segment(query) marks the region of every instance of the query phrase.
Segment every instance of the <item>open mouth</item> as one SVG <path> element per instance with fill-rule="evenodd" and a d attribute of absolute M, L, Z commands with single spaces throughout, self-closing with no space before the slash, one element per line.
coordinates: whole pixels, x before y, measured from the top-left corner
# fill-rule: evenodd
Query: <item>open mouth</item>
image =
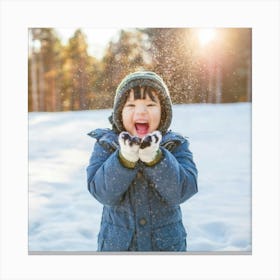
<path fill-rule="evenodd" d="M 142 135 L 144 135 L 148 133 L 149 128 L 149 124 L 147 123 L 135 123 L 135 127 L 137 134 Z"/>

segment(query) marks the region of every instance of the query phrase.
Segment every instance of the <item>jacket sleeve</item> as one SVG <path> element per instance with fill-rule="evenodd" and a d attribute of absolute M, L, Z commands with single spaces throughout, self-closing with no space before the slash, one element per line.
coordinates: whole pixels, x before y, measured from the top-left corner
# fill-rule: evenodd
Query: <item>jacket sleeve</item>
<path fill-rule="evenodd" d="M 136 175 L 137 169 L 129 169 L 125 167 L 119 162 L 118 155 L 118 149 L 112 153 L 104 148 L 99 142 L 96 142 L 94 146 L 93 152 L 91 156 L 89 165 L 87 168 L 87 176 L 88 190 L 98 201 L 104 205 L 115 206 L 121 201 L 124 194 L 126 192 Z"/>
<path fill-rule="evenodd" d="M 197 169 L 193 159 L 192 153 L 189 149 L 189 142 L 186 140 L 176 148 L 172 153 L 166 149 L 162 147 L 163 159 L 159 163 L 152 167 L 146 167 L 144 171 L 151 184 L 154 189 L 160 196 L 164 200 L 168 203 L 172 205 L 177 205 L 182 203 L 188 199 L 192 196 L 198 191 L 197 184 Z"/>

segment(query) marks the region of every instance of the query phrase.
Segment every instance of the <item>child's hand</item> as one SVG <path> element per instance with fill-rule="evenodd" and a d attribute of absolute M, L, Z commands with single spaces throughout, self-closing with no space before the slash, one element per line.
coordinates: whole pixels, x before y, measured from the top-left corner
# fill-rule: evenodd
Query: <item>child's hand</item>
<path fill-rule="evenodd" d="M 153 165 L 157 163 L 161 158 L 162 156 L 160 148 L 159 148 L 162 137 L 161 133 L 159 131 L 155 131 L 155 132 L 149 134 L 144 137 L 141 143 L 139 151 L 139 156 L 140 160 L 149 165 Z"/>
<path fill-rule="evenodd" d="M 136 136 L 132 136 L 127 132 L 121 132 L 119 136 L 120 152 L 121 155 L 119 155 L 127 160 L 127 161 L 132 162 L 134 163 L 138 161 L 139 157 L 139 150 L 141 142 L 141 140 L 140 138 Z"/>

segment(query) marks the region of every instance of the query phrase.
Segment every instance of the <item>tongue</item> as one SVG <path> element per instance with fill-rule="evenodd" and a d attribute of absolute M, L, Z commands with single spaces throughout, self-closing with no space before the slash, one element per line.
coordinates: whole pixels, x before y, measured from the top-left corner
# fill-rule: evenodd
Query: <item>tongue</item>
<path fill-rule="evenodd" d="M 149 125 L 145 123 L 139 123 L 135 124 L 136 129 L 139 134 L 147 134 L 148 132 Z"/>

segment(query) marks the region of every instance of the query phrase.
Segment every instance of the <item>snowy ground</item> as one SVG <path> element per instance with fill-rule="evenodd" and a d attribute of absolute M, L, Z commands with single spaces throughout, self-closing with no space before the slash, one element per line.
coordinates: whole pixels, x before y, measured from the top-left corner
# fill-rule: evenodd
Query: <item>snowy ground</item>
<path fill-rule="evenodd" d="M 199 192 L 188 201 L 182 205 L 183 221 L 188 232 L 188 251 L 197 252 L 251 252 L 251 103 L 239 103 L 237 104 L 209 105 L 205 104 L 183 105 L 175 105 L 172 129 L 189 137 L 192 152 L 199 171 L 199 178 L 198 182 Z M 29 113 L 29 252 L 63 251 L 88 252 L 96 251 L 97 237 L 100 222 L 102 207 L 87 191 L 86 174 L 86 169 L 91 152 L 94 140 L 85 134 L 97 127 L 110 127 L 107 118 L 112 110 L 87 111 L 54 113 Z"/>

